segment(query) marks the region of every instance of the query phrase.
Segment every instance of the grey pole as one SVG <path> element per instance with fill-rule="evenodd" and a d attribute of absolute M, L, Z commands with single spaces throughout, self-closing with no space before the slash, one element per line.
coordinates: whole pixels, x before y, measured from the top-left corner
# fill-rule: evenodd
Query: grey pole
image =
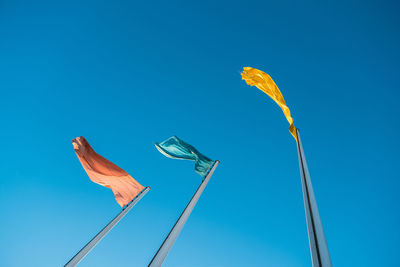
<path fill-rule="evenodd" d="M 65 263 L 64 267 L 72 267 L 77 265 L 105 236 L 135 205 L 150 189 L 150 187 L 147 187 L 141 191 L 126 207 L 108 224 L 87 244 L 66 264 Z"/>
<path fill-rule="evenodd" d="M 330 256 L 321 221 L 312 185 L 311 180 L 302 145 L 299 130 L 296 130 L 298 139 L 297 145 L 298 151 L 299 163 L 302 186 L 307 225 L 310 249 L 313 267 L 331 267 L 332 265 Z"/>
<path fill-rule="evenodd" d="M 184 210 L 172 229 L 153 258 L 148 266 L 149 267 L 160 267 L 163 263 L 170 250 L 181 231 L 183 227 L 191 213 L 199 198 L 206 186 L 219 162 L 217 159 L 214 164 L 200 185 L 190 201 Z"/>

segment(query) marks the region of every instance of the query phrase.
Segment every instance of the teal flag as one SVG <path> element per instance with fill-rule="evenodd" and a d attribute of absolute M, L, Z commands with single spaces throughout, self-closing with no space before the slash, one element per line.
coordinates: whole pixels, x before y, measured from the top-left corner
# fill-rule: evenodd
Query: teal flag
<path fill-rule="evenodd" d="M 207 175 L 209 169 L 213 165 L 214 161 L 210 159 L 203 155 L 199 152 L 194 147 L 180 139 L 176 136 L 173 136 L 160 143 L 155 143 L 156 148 L 163 154 L 168 157 L 176 159 L 189 160 L 195 161 L 195 171 L 203 177 Z"/>

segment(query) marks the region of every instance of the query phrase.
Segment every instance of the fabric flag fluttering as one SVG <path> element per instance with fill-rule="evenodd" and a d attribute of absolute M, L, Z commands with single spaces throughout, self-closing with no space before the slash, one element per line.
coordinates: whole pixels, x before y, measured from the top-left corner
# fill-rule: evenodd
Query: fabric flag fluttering
<path fill-rule="evenodd" d="M 163 142 L 155 144 L 156 148 L 163 154 L 168 157 L 178 159 L 191 160 L 195 161 L 195 171 L 204 178 L 197 190 L 173 227 L 148 266 L 151 267 L 160 267 L 163 263 L 170 250 L 181 231 L 188 218 L 210 179 L 219 162 L 219 160 L 213 161 L 199 152 L 192 146 L 175 136 L 173 136 Z"/>
<path fill-rule="evenodd" d="M 286 104 L 286 103 L 279 89 L 271 77 L 266 73 L 260 70 L 250 67 L 244 67 L 242 74 L 242 79 L 246 81 L 247 85 L 254 86 L 261 90 L 273 99 L 281 108 L 286 118 L 290 124 L 289 129 L 290 132 L 297 141 L 296 131 L 290 111 Z"/>
<path fill-rule="evenodd" d="M 176 159 L 191 160 L 195 161 L 195 171 L 204 178 L 206 176 L 207 172 L 212 165 L 213 161 L 200 153 L 194 147 L 180 139 L 176 136 L 173 136 L 160 143 L 155 143 L 156 148 L 164 155 L 171 158 Z"/>
<path fill-rule="evenodd" d="M 111 188 L 118 203 L 124 209 L 113 219 L 73 257 L 63 267 L 74 267 L 98 244 L 119 221 L 129 212 L 150 189 L 150 187 L 143 187 L 126 172 L 114 164 L 95 152 L 84 137 L 78 137 L 72 141 L 74 149 L 84 169 L 92 181 L 106 187 Z"/>
<path fill-rule="evenodd" d="M 91 180 L 94 182 L 111 189 L 113 191 L 116 200 L 121 207 L 126 205 L 145 188 L 134 179 L 125 171 L 119 167 L 95 152 L 86 139 L 82 136 L 76 138 L 72 141 L 75 151 L 83 167 Z"/>

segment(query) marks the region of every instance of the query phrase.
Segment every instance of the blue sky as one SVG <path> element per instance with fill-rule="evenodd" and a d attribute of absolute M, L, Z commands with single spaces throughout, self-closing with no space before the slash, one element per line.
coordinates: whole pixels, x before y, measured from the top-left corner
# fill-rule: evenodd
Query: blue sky
<path fill-rule="evenodd" d="M 91 182 L 74 154 L 71 139 L 84 135 L 96 151 L 122 167 L 140 182 L 153 188 L 114 230 L 84 259 L 81 266 L 146 266 L 201 181 L 191 163 L 164 158 L 152 144 L 176 134 L 206 155 L 221 162 L 165 263 L 166 267 L 192 266 L 311 266 L 295 142 L 288 131 L 288 124 L 278 106 L 260 91 L 241 80 L 240 73 L 243 66 L 256 67 L 270 74 L 282 91 L 300 131 L 333 263 L 337 266 L 393 266 L 397 264 L 400 239 L 398 152 L 400 148 L 398 135 L 400 54 L 399 5 L 394 1 L 264 1 L 254 2 L 232 1 L 85 1 L 5 1 L 0 2 L 0 113 L 2 148 L 0 155 L 1 179 L 0 266 L 62 266 L 120 210 L 111 191 Z"/>

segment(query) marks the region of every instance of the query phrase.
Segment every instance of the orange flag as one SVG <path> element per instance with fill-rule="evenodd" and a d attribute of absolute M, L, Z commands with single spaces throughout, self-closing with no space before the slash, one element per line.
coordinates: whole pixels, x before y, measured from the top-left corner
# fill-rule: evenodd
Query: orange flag
<path fill-rule="evenodd" d="M 74 149 L 83 167 L 91 180 L 96 183 L 109 188 L 113 191 L 116 200 L 121 207 L 126 205 L 145 188 L 135 180 L 126 172 L 122 169 L 95 152 L 84 137 L 82 136 L 74 139 L 72 142 Z"/>

